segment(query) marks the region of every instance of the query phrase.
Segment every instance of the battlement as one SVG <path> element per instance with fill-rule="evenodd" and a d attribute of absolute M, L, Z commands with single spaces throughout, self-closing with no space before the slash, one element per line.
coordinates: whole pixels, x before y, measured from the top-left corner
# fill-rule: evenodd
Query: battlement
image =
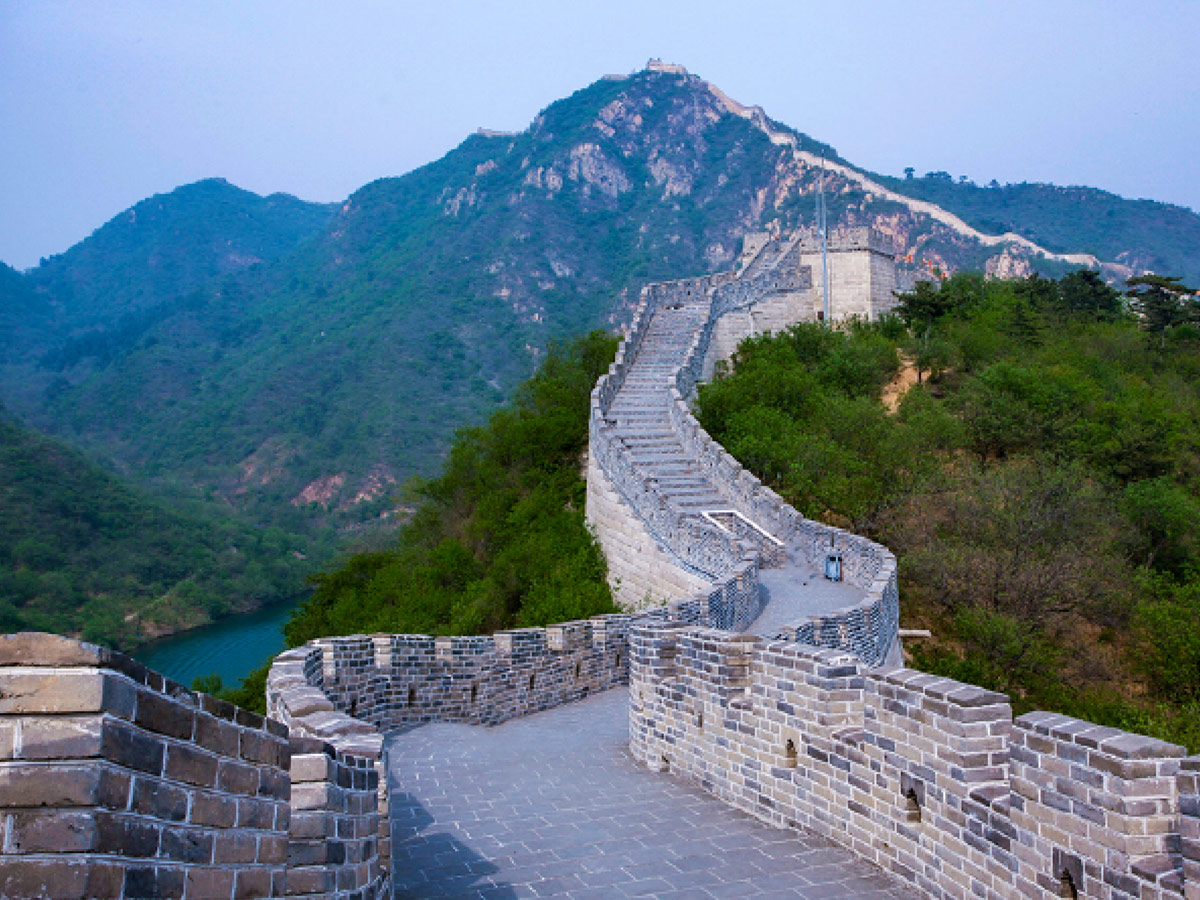
<path fill-rule="evenodd" d="M 0 898 L 32 898 L 261 897 L 382 898 L 389 895 L 385 784 L 374 769 L 379 757 L 358 754 L 336 736 L 329 742 L 300 739 L 283 724 L 181 686 L 122 654 L 55 635 L 24 633 L 0 636 L 0 809 L 4 810 L 0 863 Z"/>
<path fill-rule="evenodd" d="M 863 251 L 884 255 L 890 260 L 895 258 L 895 248 L 893 239 L 872 226 L 848 226 L 831 229 L 827 236 L 827 250 L 832 253 Z M 815 229 L 805 228 L 799 230 L 801 250 L 806 253 L 820 253 L 819 237 Z"/>
<path fill-rule="evenodd" d="M 749 233 L 744 236 L 739 271 L 743 271 L 756 259 L 764 254 L 781 253 L 794 248 L 806 254 L 820 253 L 820 240 L 818 231 L 812 227 L 802 227 L 786 237 L 774 237 L 768 232 Z M 865 251 L 881 255 L 893 261 L 895 257 L 895 246 L 892 238 L 872 226 L 841 226 L 828 231 L 826 243 L 828 252 L 835 253 Z"/>
<path fill-rule="evenodd" d="M 277 656 L 269 676 L 267 690 L 268 711 L 295 733 L 324 740 L 337 737 L 378 747 L 382 734 L 397 727 L 431 721 L 461 722 L 489 725 L 579 699 L 627 681 L 629 615 L 617 614 L 537 628 L 513 629 L 488 636 L 366 635 L 319 639 Z"/>
<path fill-rule="evenodd" d="M 904 668 L 870 668 L 850 654 L 661 621 L 639 621 L 631 631 L 630 750 L 647 766 L 697 780 L 721 799 L 775 825 L 808 828 L 835 840 L 935 897 L 979 897 L 1200 898 L 1200 757 L 1161 741 L 1048 713 L 1031 713 L 1014 720 L 1006 695 Z"/>

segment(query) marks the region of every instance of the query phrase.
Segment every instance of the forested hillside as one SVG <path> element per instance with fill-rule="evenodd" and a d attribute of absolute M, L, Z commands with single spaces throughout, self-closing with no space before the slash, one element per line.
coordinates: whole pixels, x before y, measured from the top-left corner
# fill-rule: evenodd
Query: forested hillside
<path fill-rule="evenodd" d="M 1047 249 L 1062 253 L 1086 253 L 1127 266 L 1136 274 L 1145 270 L 1179 274 L 1192 284 L 1200 283 L 1200 216 L 1190 209 L 1147 200 L 1130 200 L 1096 188 L 1030 183 L 980 186 L 970 181 L 954 181 L 947 172 L 928 173 L 924 177 L 903 179 L 874 176 L 896 191 L 932 202 L 962 217 L 966 222 L 988 234 L 1001 234 L 1010 231 L 1032 239 Z"/>
<path fill-rule="evenodd" d="M 835 150 L 729 99 L 697 77 L 647 69 L 627 77 L 605 78 L 546 108 L 523 133 L 473 135 L 445 157 L 406 175 L 374 181 L 334 208 L 277 196 L 261 198 L 212 179 L 137 204 L 76 247 L 18 278 L 21 297 L 39 299 L 0 340 L 0 397 L 27 421 L 78 443 L 135 477 L 209 492 L 259 521 L 307 529 L 330 523 L 346 528 L 388 512 L 396 484 L 437 470 L 457 426 L 480 423 L 533 371 L 548 341 L 626 321 L 643 283 L 732 267 L 745 232 L 808 223 L 820 170 L 808 152 L 839 160 Z M 980 268 L 1003 253 L 832 170 L 824 178 L 833 222 L 875 225 L 893 237 L 900 252 L 948 271 Z M 1160 205 L 1126 204 L 1116 235 L 1096 251 L 1121 253 L 1159 244 L 1179 253 L 1200 257 L 1192 214 Z M 1054 245 L 1079 250 L 1096 225 L 1070 205 L 1046 207 L 1034 225 Z M 1033 208 L 1027 203 L 1001 215 L 963 214 L 998 224 Z M 1054 267 L 1019 253 L 1015 264 Z M 924 189 L 901 179 L 897 191 Z"/>
<path fill-rule="evenodd" d="M 441 475 L 418 486 L 419 509 L 388 549 L 354 556 L 339 569 L 316 577 L 314 594 L 285 628 L 290 647 L 323 635 L 362 632 L 484 634 L 511 627 L 541 625 L 615 611 L 605 577 L 605 562 L 584 521 L 586 486 L 580 467 L 588 436 L 588 402 L 592 387 L 611 362 L 618 341 L 598 330 L 564 345 L 552 345 L 538 372 L 518 388 L 514 404 L 493 414 L 485 426 L 464 429 L 457 433 Z"/>
<path fill-rule="evenodd" d="M 206 622 L 220 616 L 295 597 L 305 590 L 304 579 L 310 565 L 304 557 L 309 541 L 274 528 L 256 529 L 215 516 L 210 507 L 170 509 L 86 460 L 80 453 L 23 427 L 0 408 L 0 627 L 4 630 L 43 630 L 79 636 L 126 649 L 142 638 Z"/>
<path fill-rule="evenodd" d="M 989 282 L 963 275 L 906 296 L 901 319 L 839 332 L 808 325 L 743 343 L 728 374 L 700 391 L 700 420 L 715 438 L 805 514 L 871 535 L 895 551 L 900 561 L 903 623 L 932 628 L 934 640 L 908 642 L 916 666 L 1008 692 L 1019 709 L 1048 708 L 1140 732 L 1155 733 L 1200 749 L 1200 317 L 1193 296 L 1123 298 L 1086 271 L 1054 281 Z M 1173 325 L 1151 314 L 1140 320 L 1127 311 L 1131 303 L 1146 311 L 1159 302 L 1174 304 Z"/>

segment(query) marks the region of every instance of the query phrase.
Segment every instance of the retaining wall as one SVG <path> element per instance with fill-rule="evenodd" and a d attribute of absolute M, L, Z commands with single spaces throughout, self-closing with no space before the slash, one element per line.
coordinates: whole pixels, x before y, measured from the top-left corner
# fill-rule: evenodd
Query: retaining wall
<path fill-rule="evenodd" d="M 1049 713 L 1032 713 L 1013 720 L 1007 696 L 904 668 L 870 668 L 850 654 L 663 621 L 641 620 L 631 632 L 630 749 L 645 765 L 693 779 L 727 802 L 777 826 L 812 828 L 938 898 L 1084 897 L 1111 900 L 1200 898 L 1200 757 L 1184 758 L 1183 747 Z"/>

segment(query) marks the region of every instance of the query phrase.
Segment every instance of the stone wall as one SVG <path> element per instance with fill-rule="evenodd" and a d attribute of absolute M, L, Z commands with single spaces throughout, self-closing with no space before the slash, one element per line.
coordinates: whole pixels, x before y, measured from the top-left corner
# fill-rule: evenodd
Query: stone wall
<path fill-rule="evenodd" d="M 648 766 L 692 779 L 729 803 L 778 826 L 808 828 L 830 837 L 937 898 L 1089 897 L 1103 900 L 1200 899 L 1200 757 L 1185 758 L 1182 747 L 1049 713 L 1032 713 L 1013 720 L 1007 696 L 903 668 L 869 668 L 853 655 L 663 621 L 640 620 L 631 631 L 630 736 L 632 753 Z"/>
<path fill-rule="evenodd" d="M 489 636 L 363 635 L 319 639 L 276 656 L 269 673 L 266 690 L 268 714 L 286 725 L 292 736 L 292 843 L 288 879 L 289 893 L 318 896 L 382 897 L 376 885 L 386 885 L 391 846 L 383 733 L 432 720 L 489 725 L 566 703 L 628 681 L 628 614 L 615 614 L 539 628 L 513 629 Z"/>
<path fill-rule="evenodd" d="M 374 783 L 346 773 L 361 770 L 365 762 L 328 744 L 297 744 L 284 725 L 176 684 L 124 655 L 55 635 L 21 633 L 0 636 L 0 805 L 4 835 L 0 845 L 0 898 L 245 898 L 290 896 L 368 899 L 387 896 L 388 886 L 373 840 L 358 840 L 361 831 L 378 832 Z M 333 761 L 323 769 L 311 764 L 316 757 Z M 370 810 L 362 802 L 362 792 L 370 793 Z"/>
<path fill-rule="evenodd" d="M 708 590 L 710 582 L 699 575 L 684 569 L 661 547 L 630 507 L 618 495 L 604 470 L 590 457 L 587 472 L 586 516 L 606 560 L 619 561 L 619 568 L 613 568 L 610 584 L 615 602 L 620 608 L 634 612 L 656 607 L 668 601 L 695 596 Z"/>
<path fill-rule="evenodd" d="M 809 273 L 786 260 L 797 258 L 809 239 L 803 233 L 779 251 L 783 266 L 752 277 L 738 277 L 731 273 L 652 285 L 644 289 L 633 325 L 608 373 L 599 380 L 591 398 L 588 516 L 607 559 L 615 594 L 625 607 L 633 610 L 696 599 L 707 611 L 707 621 L 722 627 L 747 627 L 757 615 L 757 550 L 738 538 L 674 509 L 637 475 L 606 416 L 658 308 L 703 297 L 711 302 L 710 316 L 696 335 L 682 367 L 673 375 L 670 423 L 693 459 L 719 486 L 734 508 L 778 537 L 797 557 L 819 567 L 829 551 L 842 554 L 845 581 L 864 590 L 863 600 L 851 608 L 793 623 L 784 633 L 797 641 L 852 650 L 871 663 L 899 660 L 898 596 L 894 556 L 882 546 L 858 536 L 803 518 L 713 441 L 692 415 L 689 403 L 699 381 L 712 371 L 712 344 L 722 321 L 807 286 Z M 881 254 L 878 235 L 869 229 L 850 229 L 831 239 L 839 248 Z M 697 581 L 710 585 L 697 591 Z"/>
<path fill-rule="evenodd" d="M 617 614 L 537 628 L 502 631 L 490 636 L 365 635 L 320 639 L 279 655 L 273 664 L 267 686 L 268 711 L 298 734 L 326 740 L 337 739 L 365 757 L 381 744 L 381 732 L 422 722 L 443 721 L 489 725 L 579 699 L 627 681 L 629 614 Z"/>

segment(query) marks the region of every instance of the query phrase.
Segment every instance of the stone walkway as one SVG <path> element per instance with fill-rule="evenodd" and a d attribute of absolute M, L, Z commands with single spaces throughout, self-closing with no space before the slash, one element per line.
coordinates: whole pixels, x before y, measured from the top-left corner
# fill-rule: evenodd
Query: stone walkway
<path fill-rule="evenodd" d="M 681 368 L 694 337 L 710 315 L 710 299 L 699 297 L 687 302 L 659 307 L 654 313 L 638 351 L 621 386 L 607 410 L 606 418 L 612 423 L 638 476 L 683 515 L 697 517 L 733 507 L 737 504 L 725 495 L 721 481 L 712 478 L 690 455 L 671 425 L 668 376 Z M 813 573 L 812 564 L 788 553 L 786 558 L 760 571 L 760 580 L 769 597 L 769 605 L 750 631 L 773 636 L 784 625 L 799 623 L 810 616 L 830 613 L 859 603 L 864 593 L 846 583 L 832 583 Z M 775 549 L 764 539 L 759 539 L 760 549 L 769 552 Z M 742 535 L 743 539 L 754 540 L 754 532 Z"/>
<path fill-rule="evenodd" d="M 811 566 L 792 563 L 781 568 L 764 568 L 759 571 L 760 584 L 767 597 L 766 605 L 759 617 L 745 630 L 751 633 L 773 638 L 785 625 L 794 625 L 813 615 L 831 614 L 858 603 L 863 595 L 861 590 L 845 582 L 831 582 Z"/>
<path fill-rule="evenodd" d="M 426 725 L 388 737 L 396 898 L 630 898 L 803 898 L 807 900 L 898 900 L 917 896 L 869 864 L 815 836 L 774 829 L 728 807 L 690 783 L 637 766 L 627 751 L 627 691 L 622 688 L 492 728 L 455 724 Z"/>

